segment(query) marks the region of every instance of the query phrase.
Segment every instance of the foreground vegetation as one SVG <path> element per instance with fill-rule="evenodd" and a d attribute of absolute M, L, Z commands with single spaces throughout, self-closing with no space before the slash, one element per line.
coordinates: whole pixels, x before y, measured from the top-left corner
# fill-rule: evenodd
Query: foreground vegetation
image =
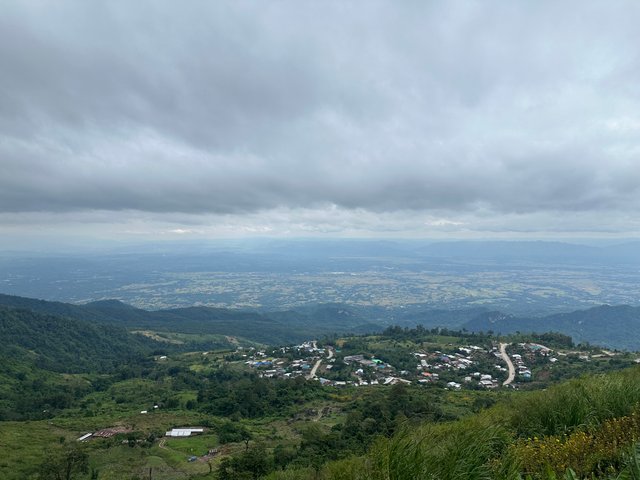
<path fill-rule="evenodd" d="M 378 438 L 366 454 L 326 464 L 317 471 L 294 469 L 271 473 L 270 480 L 326 478 L 363 479 L 516 479 L 521 478 L 542 479 L 565 478 L 639 478 L 637 444 L 640 439 L 640 368 L 633 368 L 623 372 L 586 377 L 555 386 L 546 391 L 533 392 L 511 397 L 480 413 L 457 421 L 438 424 L 426 423 L 417 428 L 403 428 L 390 438 Z"/>

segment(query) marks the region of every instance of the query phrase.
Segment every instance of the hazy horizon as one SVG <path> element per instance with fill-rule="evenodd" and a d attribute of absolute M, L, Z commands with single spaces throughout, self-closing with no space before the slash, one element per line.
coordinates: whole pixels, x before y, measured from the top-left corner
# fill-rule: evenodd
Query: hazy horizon
<path fill-rule="evenodd" d="M 588 238 L 554 237 L 439 237 L 341 237 L 337 236 L 289 237 L 244 237 L 179 239 L 162 237 L 151 239 L 98 239 L 82 236 L 78 238 L 71 237 L 54 240 L 50 237 L 39 239 L 31 237 L 15 241 L 0 241 L 0 255 L 72 255 L 82 256 L 93 253 L 110 253 L 120 251 L 132 253 L 153 250 L 172 252 L 193 248 L 239 250 L 257 248 L 276 243 L 320 244 L 345 243 L 361 243 L 415 244 L 426 245 L 445 243 L 469 243 L 473 244 L 512 243 L 535 243 L 558 244 L 570 246 L 604 247 L 640 243 L 640 238 L 630 237 L 594 237 Z"/>

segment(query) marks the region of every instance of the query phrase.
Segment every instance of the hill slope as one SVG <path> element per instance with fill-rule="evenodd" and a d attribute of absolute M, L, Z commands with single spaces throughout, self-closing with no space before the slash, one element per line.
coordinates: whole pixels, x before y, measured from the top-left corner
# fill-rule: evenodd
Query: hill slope
<path fill-rule="evenodd" d="M 102 325 L 76 319 L 34 312 L 30 310 L 9 308 L 0 306 L 0 355 L 9 356 L 19 355 L 32 360 L 35 365 L 43 369 L 60 372 L 102 371 L 110 369 L 116 364 L 122 363 L 138 358 L 142 355 L 150 352 L 152 348 L 158 346 L 157 342 L 128 332 L 123 328 L 110 325 Z"/>
<path fill-rule="evenodd" d="M 27 309 L 39 313 L 63 316 L 72 319 L 122 327 L 132 330 L 148 330 L 194 334 L 218 334 L 235 336 L 262 343 L 271 344 L 293 343 L 330 333 L 361 333 L 383 329 L 383 324 L 368 321 L 365 313 L 361 312 L 354 308 L 332 304 L 315 306 L 299 311 L 291 311 L 264 313 L 201 306 L 153 311 L 139 309 L 115 300 L 98 301 L 82 305 L 75 305 L 0 294 L 0 304 L 10 307 Z"/>
<path fill-rule="evenodd" d="M 93 381 L 99 381 L 106 373 L 120 371 L 120 367 L 142 366 L 153 348 L 162 347 L 159 343 L 139 335 L 132 334 L 124 328 L 27 310 L 0 306 L 0 420 L 12 420 L 45 418 L 62 409 L 70 407 L 75 401 L 90 391 Z"/>
<path fill-rule="evenodd" d="M 425 308 L 387 310 L 338 304 L 314 305 L 287 311 L 262 313 L 202 306 L 154 311 L 142 310 L 115 300 L 100 301 L 82 305 L 76 305 L 0 295 L 0 305 L 26 309 L 39 313 L 59 316 L 95 324 L 112 325 L 131 330 L 150 330 L 162 332 L 177 332 L 195 335 L 215 334 L 235 336 L 266 344 L 286 344 L 334 333 L 338 334 L 376 332 L 392 324 L 411 327 L 420 324 L 428 327 L 465 328 L 471 331 L 493 331 L 497 333 L 531 332 L 542 333 L 553 331 L 569 335 L 578 343 L 587 342 L 612 348 L 640 350 L 640 307 L 624 306 L 604 306 L 541 317 L 519 317 L 498 312 L 489 312 L 482 309 L 440 310 Z"/>
<path fill-rule="evenodd" d="M 492 331 L 505 334 L 517 332 L 527 333 L 531 332 L 542 333 L 550 331 L 556 331 L 571 336 L 576 343 L 582 343 L 587 342 L 612 348 L 635 350 L 640 349 L 640 307 L 603 305 L 589 309 L 541 317 L 518 317 L 497 312 L 484 313 L 463 325 L 468 331 Z"/>

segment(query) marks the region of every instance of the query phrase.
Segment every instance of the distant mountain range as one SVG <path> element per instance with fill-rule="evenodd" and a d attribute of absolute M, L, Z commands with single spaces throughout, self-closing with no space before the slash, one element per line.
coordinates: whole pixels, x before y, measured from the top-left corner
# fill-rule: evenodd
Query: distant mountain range
<path fill-rule="evenodd" d="M 391 325 L 410 327 L 421 325 L 431 328 L 439 326 L 454 329 L 466 329 L 470 331 L 492 331 L 498 334 L 556 331 L 571 336 L 576 343 L 588 342 L 610 348 L 640 350 L 640 307 L 622 306 L 602 306 L 566 313 L 537 317 L 520 317 L 481 308 L 450 310 L 413 307 L 409 309 L 353 306 L 338 304 L 311 305 L 293 310 L 277 312 L 255 312 L 202 306 L 154 311 L 139 309 L 115 300 L 100 301 L 81 305 L 45 301 L 0 294 L 0 320 L 11 309 L 26 310 L 47 316 L 50 325 L 55 317 L 75 322 L 75 330 L 100 328 L 100 334 L 116 335 L 120 339 L 123 331 L 146 330 L 201 335 L 212 334 L 227 335 L 267 344 L 287 344 L 331 334 L 362 333 L 375 333 Z M 37 336 L 38 329 L 34 329 L 33 336 Z M 0 338 L 7 338 L 0 330 Z M 43 320 L 34 316 L 35 321 Z"/>
<path fill-rule="evenodd" d="M 161 332 L 175 332 L 191 334 L 217 334 L 235 336 L 266 344 L 281 344 L 292 343 L 330 333 L 365 333 L 382 329 L 381 324 L 369 322 L 354 308 L 342 305 L 328 304 L 304 308 L 299 311 L 272 312 L 267 314 L 254 312 L 201 306 L 154 311 L 139 309 L 116 300 L 99 301 L 81 305 L 47 301 L 0 294 L 0 306 L 25 309 L 38 313 L 57 316 L 93 324 L 116 326 L 130 330 L 151 330 Z"/>
<path fill-rule="evenodd" d="M 525 333 L 532 332 L 542 333 L 548 331 L 555 331 L 571 336 L 575 343 L 588 343 L 611 348 L 634 350 L 640 350 L 640 307 L 603 305 L 585 310 L 580 310 L 569 313 L 556 314 L 542 317 L 518 317 L 497 312 L 487 312 L 464 324 L 464 328 L 471 331 L 491 331 L 504 334 L 519 332 Z"/>

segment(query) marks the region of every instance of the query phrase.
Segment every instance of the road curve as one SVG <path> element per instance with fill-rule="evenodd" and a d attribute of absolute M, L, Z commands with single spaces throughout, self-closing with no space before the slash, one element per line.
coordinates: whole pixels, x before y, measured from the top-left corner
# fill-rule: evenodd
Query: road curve
<path fill-rule="evenodd" d="M 314 365 L 309 374 L 306 378 L 311 379 L 315 378 L 317 369 L 318 369 L 321 364 L 324 358 L 320 358 Z M 328 349 L 328 354 L 327 359 L 331 359 L 333 356 L 333 351 L 329 346 Z M 315 341 L 314 343 L 314 348 L 315 346 Z"/>
<path fill-rule="evenodd" d="M 503 382 L 503 386 L 506 386 L 512 383 L 515 378 L 515 368 L 510 358 L 506 352 L 506 348 L 508 344 L 504 343 L 500 343 L 500 353 L 503 360 L 507 363 L 508 369 L 508 379 Z"/>

